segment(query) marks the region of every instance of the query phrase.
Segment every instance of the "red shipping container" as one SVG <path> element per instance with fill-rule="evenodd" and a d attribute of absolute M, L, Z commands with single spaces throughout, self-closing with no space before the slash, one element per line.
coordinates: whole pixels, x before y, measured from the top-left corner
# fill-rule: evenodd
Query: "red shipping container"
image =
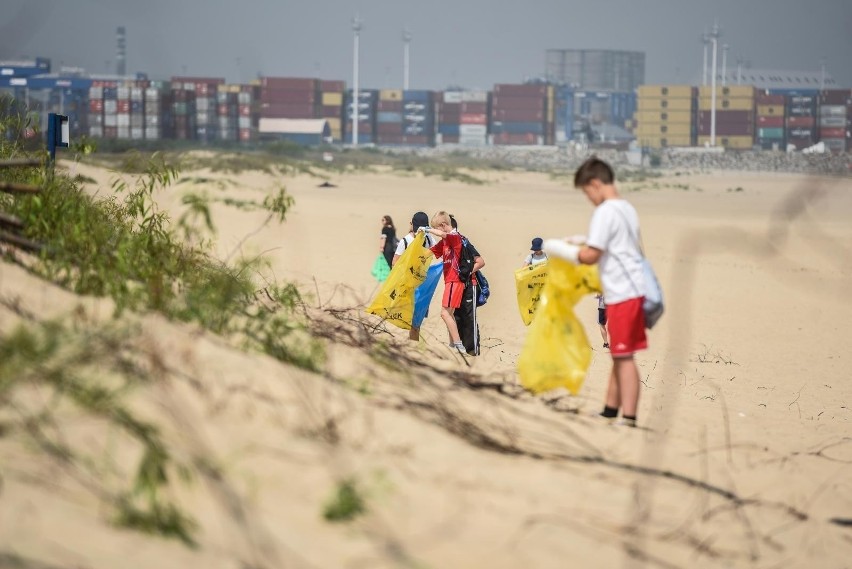
<path fill-rule="evenodd" d="M 464 114 L 486 114 L 488 109 L 487 108 L 487 103 L 481 102 L 461 102 L 460 105 L 460 112 Z"/>
<path fill-rule="evenodd" d="M 460 124 L 460 113 L 456 112 L 451 112 L 449 113 L 446 112 L 438 114 L 437 118 L 439 124 Z"/>
<path fill-rule="evenodd" d="M 318 90 L 319 83 L 318 79 L 302 78 L 272 77 L 261 77 L 261 87 L 280 90 L 307 90 L 314 91 Z"/>
<path fill-rule="evenodd" d="M 126 114 L 130 112 L 130 101 L 127 99 L 118 99 L 116 105 L 117 113 L 122 114 Z"/>
<path fill-rule="evenodd" d="M 403 130 L 402 123 L 377 123 L 377 133 L 380 137 L 383 135 L 403 135 Z"/>
<path fill-rule="evenodd" d="M 756 104 L 761 105 L 783 105 L 786 103 L 785 96 L 780 94 L 774 94 L 772 95 L 758 92 L 755 97 Z"/>
<path fill-rule="evenodd" d="M 262 102 L 275 103 L 312 103 L 319 102 L 319 92 L 310 90 L 283 90 L 279 89 L 261 88 L 260 99 Z"/>
<path fill-rule="evenodd" d="M 406 135 L 403 137 L 403 141 L 405 144 L 418 145 L 428 145 L 432 143 L 430 137 L 423 135 Z"/>
<path fill-rule="evenodd" d="M 321 106 L 319 112 L 320 117 L 325 118 L 335 118 L 342 119 L 342 106 Z"/>
<path fill-rule="evenodd" d="M 198 84 L 215 85 L 224 84 L 225 82 L 224 78 L 216 77 L 204 77 L 182 76 L 172 76 L 170 80 L 173 82 L 194 83 Z"/>
<path fill-rule="evenodd" d="M 220 104 L 217 106 L 217 110 L 218 116 L 226 116 L 229 114 L 228 111 L 228 105 L 226 104 Z"/>
<path fill-rule="evenodd" d="M 377 112 L 403 112 L 403 101 L 393 101 L 379 100 L 377 104 Z"/>
<path fill-rule="evenodd" d="M 821 138 L 846 138 L 846 129 L 842 128 L 821 128 L 819 132 Z"/>
<path fill-rule="evenodd" d="M 381 131 L 377 135 L 377 144 L 402 144 L 404 139 L 403 134 L 395 134 L 391 133 L 387 134 L 382 134 Z"/>
<path fill-rule="evenodd" d="M 251 116 L 252 114 L 252 106 L 247 104 L 243 104 L 238 106 L 238 111 L 240 116 Z"/>
<path fill-rule="evenodd" d="M 442 135 L 442 143 L 447 144 L 455 144 L 459 143 L 460 137 L 461 136 L 455 135 Z"/>
<path fill-rule="evenodd" d="M 251 129 L 239 129 L 239 140 L 242 141 L 248 141 L 252 140 L 252 133 Z"/>
<path fill-rule="evenodd" d="M 538 136 L 534 134 L 522 134 L 501 133 L 494 135 L 493 140 L 496 145 L 533 145 L 538 144 Z"/>
<path fill-rule="evenodd" d="M 459 118 L 459 123 L 462 124 L 484 125 L 488 125 L 487 114 L 461 114 Z"/>
<path fill-rule="evenodd" d="M 720 136 L 753 136 L 755 131 L 754 130 L 754 124 L 726 123 L 716 123 L 715 135 Z M 705 123 L 701 122 L 698 125 L 698 134 L 701 136 L 709 136 L 711 133 L 711 126 L 709 122 Z"/>
<path fill-rule="evenodd" d="M 439 106 L 437 110 L 440 112 L 452 112 L 461 113 L 461 103 L 455 103 L 439 102 Z"/>
<path fill-rule="evenodd" d="M 540 122 L 544 120 L 545 114 L 543 110 L 504 109 L 496 109 L 491 112 L 492 120 L 507 122 Z"/>
<path fill-rule="evenodd" d="M 545 111 L 545 99 L 538 97 L 525 97 L 497 96 L 495 95 L 492 100 L 492 111 L 503 109 L 507 110 L 511 109 L 516 110 L 528 110 Z"/>
<path fill-rule="evenodd" d="M 359 137 L 361 135 L 369 135 L 373 134 L 372 124 L 368 122 L 361 121 L 358 124 Z M 347 128 L 347 133 L 351 133 L 354 129 L 351 122 L 345 125 L 346 130 Z"/>
<path fill-rule="evenodd" d="M 545 97 L 547 93 L 547 85 L 529 85 L 507 84 L 498 84 L 494 86 L 493 92 L 495 96 L 497 95 L 513 97 Z"/>
<path fill-rule="evenodd" d="M 758 126 L 762 128 L 781 128 L 785 126 L 785 121 L 784 117 L 780 116 L 757 116 L 757 122 Z"/>
<path fill-rule="evenodd" d="M 114 139 L 117 138 L 117 127 L 104 127 L 103 132 L 104 138 L 110 139 Z"/>
<path fill-rule="evenodd" d="M 807 147 L 811 146 L 816 142 L 810 137 L 803 138 L 795 137 L 787 137 L 787 144 L 792 144 L 796 149 L 800 150 Z"/>
<path fill-rule="evenodd" d="M 825 90 L 820 93 L 819 102 L 822 105 L 847 105 L 852 97 L 852 90 L 848 89 L 834 89 L 832 90 Z"/>
<path fill-rule="evenodd" d="M 316 107 L 312 104 L 296 104 L 274 103 L 261 103 L 261 109 L 260 116 L 270 118 L 316 118 Z"/>
<path fill-rule="evenodd" d="M 319 86 L 320 92 L 339 93 L 343 93 L 345 89 L 345 85 L 344 81 L 340 80 L 321 80 Z"/>
<path fill-rule="evenodd" d="M 99 113 L 103 111 L 103 99 L 89 99 L 89 108 L 91 112 Z"/>
<path fill-rule="evenodd" d="M 716 115 L 716 125 L 724 123 L 729 124 L 754 124 L 754 112 L 745 110 L 731 110 L 723 111 L 717 110 Z M 706 122 L 708 126 L 711 121 L 711 111 L 698 111 L 698 123 Z"/>
<path fill-rule="evenodd" d="M 813 127 L 815 123 L 814 117 L 810 116 L 791 116 L 786 119 L 788 127 Z"/>

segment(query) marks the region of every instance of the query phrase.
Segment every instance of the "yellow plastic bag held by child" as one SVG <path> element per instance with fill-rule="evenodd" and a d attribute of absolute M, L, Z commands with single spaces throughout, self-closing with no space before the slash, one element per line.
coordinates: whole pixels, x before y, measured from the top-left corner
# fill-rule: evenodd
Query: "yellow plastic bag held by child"
<path fill-rule="evenodd" d="M 533 319 L 534 314 L 539 304 L 541 290 L 544 284 L 547 273 L 547 262 L 543 262 L 535 265 L 531 265 L 515 270 L 515 277 L 518 307 L 520 312 L 521 317 L 525 325 L 529 326 Z"/>
<path fill-rule="evenodd" d="M 414 312 L 414 291 L 425 279 L 431 262 L 434 257 L 433 253 L 425 246 L 423 233 L 418 232 L 416 237 L 400 257 L 370 305 L 366 308 L 366 312 L 377 316 L 403 329 L 410 329 Z"/>
<path fill-rule="evenodd" d="M 591 349 L 582 325 L 574 314 L 573 307 L 584 295 L 599 292 L 601 287 L 596 266 L 576 265 L 560 259 L 553 258 L 548 261 L 547 277 L 540 294 L 541 298 L 518 361 L 521 384 L 535 394 L 563 387 L 575 395 L 579 392 L 591 360 Z"/>

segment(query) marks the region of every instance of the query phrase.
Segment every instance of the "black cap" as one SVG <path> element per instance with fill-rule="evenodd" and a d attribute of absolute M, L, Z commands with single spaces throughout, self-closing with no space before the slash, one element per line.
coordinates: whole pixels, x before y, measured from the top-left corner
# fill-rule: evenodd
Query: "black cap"
<path fill-rule="evenodd" d="M 414 214 L 412 218 L 412 226 L 415 230 L 420 227 L 429 227 L 429 219 L 427 214 L 421 211 Z"/>
<path fill-rule="evenodd" d="M 539 237 L 535 237 L 537 238 L 532 239 L 531 250 L 534 251 L 541 251 L 543 242 L 543 239 Z"/>

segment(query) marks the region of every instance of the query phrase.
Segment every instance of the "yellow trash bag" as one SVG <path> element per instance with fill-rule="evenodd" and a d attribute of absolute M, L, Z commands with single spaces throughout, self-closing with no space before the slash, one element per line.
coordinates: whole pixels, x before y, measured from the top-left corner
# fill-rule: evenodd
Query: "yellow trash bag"
<path fill-rule="evenodd" d="M 531 265 L 515 270 L 515 278 L 518 306 L 522 320 L 527 327 L 532 321 L 540 300 L 540 294 L 547 275 L 547 261 L 535 265 Z"/>
<path fill-rule="evenodd" d="M 562 386 L 575 395 L 579 392 L 591 360 L 591 349 L 583 327 L 573 312 L 573 307 L 584 295 L 600 292 L 601 288 L 597 266 L 575 265 L 563 260 L 553 258 L 548 261 L 547 275 L 541 293 L 541 298 L 518 361 L 521 383 L 526 389 L 539 394 Z"/>
<path fill-rule="evenodd" d="M 366 312 L 377 316 L 403 329 L 410 329 L 412 324 L 414 311 L 414 291 L 425 279 L 430 265 L 434 257 L 432 251 L 425 246 L 423 232 L 418 232 L 416 237 L 400 257 L 370 305 L 366 308 Z"/>

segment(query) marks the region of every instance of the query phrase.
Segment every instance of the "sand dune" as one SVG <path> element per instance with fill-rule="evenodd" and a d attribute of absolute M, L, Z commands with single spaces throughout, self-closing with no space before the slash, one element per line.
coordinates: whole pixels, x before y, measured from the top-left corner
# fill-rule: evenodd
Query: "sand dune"
<path fill-rule="evenodd" d="M 198 549 L 114 528 L 83 480 L 13 436 L 0 438 L 0 566 L 41 567 L 489 567 L 842 567 L 852 555 L 852 532 L 831 519 L 852 517 L 852 384 L 849 379 L 852 304 L 847 297 L 852 273 L 852 182 L 848 179 L 724 172 L 684 173 L 621 187 L 640 213 L 645 246 L 666 292 L 667 311 L 638 360 L 643 380 L 639 430 L 612 427 L 588 416 L 600 407 L 609 366 L 608 356 L 599 346 L 594 298 L 576 307 L 596 353 L 584 387 L 576 399 L 559 393 L 533 398 L 516 385 L 515 362 L 526 336 L 514 299 L 513 269 L 520 265 L 532 238 L 585 233 L 592 207 L 580 192 L 542 173 L 476 172 L 487 184 L 477 186 L 385 171 L 332 176 L 333 188 L 319 188 L 320 179 L 305 175 L 282 178 L 260 173 L 219 174 L 203 171 L 183 174 L 208 181 L 178 185 L 162 195 L 162 204 L 178 216 L 182 191 L 260 200 L 281 183 L 297 200 L 285 223 L 264 223 L 267 214 L 214 205 L 218 256 L 266 254 L 271 264 L 267 277 L 301 283 L 313 328 L 329 336 L 324 373 L 309 373 L 236 348 L 231 341 L 151 315 L 124 317 L 118 325 L 146 368 L 159 370 L 157 380 L 135 391 L 134 407 L 161 425 L 175 457 L 190 464 L 208 460 L 216 469 L 198 471 L 191 485 L 178 485 L 174 498 L 200 521 Z M 410 345 L 404 331 L 384 327 L 371 336 L 346 317 L 359 317 L 377 286 L 369 272 L 377 252 L 380 216 L 390 214 L 403 234 L 413 211 L 450 210 L 484 256 L 493 296 L 480 313 L 484 353 L 467 367 L 444 347 L 446 334 L 434 301 L 421 346 Z M 38 321 L 63 317 L 82 330 L 100 330 L 111 315 L 111 304 L 103 299 L 79 298 L 33 278 L 19 267 L 4 263 L 0 267 L 0 333 L 8 333 L 30 313 Z M 366 499 L 368 513 L 347 524 L 329 524 L 320 513 L 337 482 L 356 479 Z M 116 452 L 117 438 L 70 409 L 58 409 L 68 438 L 97 453 Z M 372 358 L 361 346 L 378 340 L 390 344 L 391 361 Z M 106 185 L 110 173 L 79 164 L 76 169 Z"/>

